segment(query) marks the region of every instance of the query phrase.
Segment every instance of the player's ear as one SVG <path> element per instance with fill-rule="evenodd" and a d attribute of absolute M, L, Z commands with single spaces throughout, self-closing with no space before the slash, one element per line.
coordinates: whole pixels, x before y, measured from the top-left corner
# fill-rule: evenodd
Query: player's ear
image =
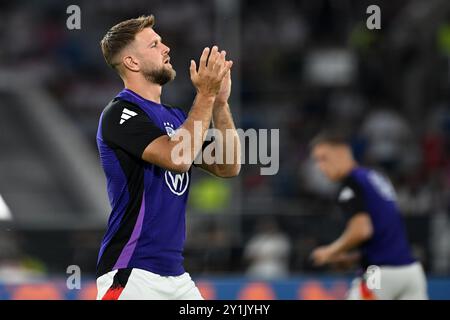
<path fill-rule="evenodd" d="M 122 62 L 125 68 L 130 70 L 131 71 L 138 72 L 139 70 L 139 66 L 138 62 L 133 56 L 129 55 L 124 55 L 122 59 Z"/>

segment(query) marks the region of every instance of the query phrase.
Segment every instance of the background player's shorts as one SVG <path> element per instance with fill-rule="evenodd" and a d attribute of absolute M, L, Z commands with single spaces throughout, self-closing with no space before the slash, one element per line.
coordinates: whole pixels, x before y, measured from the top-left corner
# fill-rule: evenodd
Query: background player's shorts
<path fill-rule="evenodd" d="M 349 291 L 347 299 L 352 300 L 424 300 L 428 299 L 425 273 L 420 263 L 417 262 L 409 265 L 396 267 L 388 267 L 382 266 L 378 268 L 380 277 L 378 288 L 370 285 L 371 281 L 365 281 L 369 275 L 366 273 L 363 277 L 353 280 L 352 285 Z M 372 272 L 371 276 L 375 276 Z"/>
<path fill-rule="evenodd" d="M 178 276 L 162 276 L 140 269 L 132 268 L 134 269 L 122 269 L 112 271 L 102 276 L 97 279 L 97 300 L 203 300 L 203 299 L 198 289 L 188 273 Z"/>

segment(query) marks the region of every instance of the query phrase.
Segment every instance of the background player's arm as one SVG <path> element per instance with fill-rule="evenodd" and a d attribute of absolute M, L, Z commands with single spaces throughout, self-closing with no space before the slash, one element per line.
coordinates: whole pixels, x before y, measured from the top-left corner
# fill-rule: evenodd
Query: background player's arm
<path fill-rule="evenodd" d="M 142 159 L 146 161 L 169 170 L 179 172 L 187 172 L 196 156 L 200 151 L 203 143 L 205 133 L 210 125 L 215 98 L 220 89 L 222 80 L 231 67 L 233 62 L 225 60 L 225 51 L 219 52 L 216 46 L 212 49 L 208 60 L 208 56 L 210 52 L 209 48 L 205 48 L 200 59 L 198 71 L 195 61 L 191 60 L 190 73 L 192 81 L 197 91 L 195 100 L 187 119 L 175 134 L 171 137 L 164 135 L 152 141 L 145 149 L 142 155 Z M 191 147 L 187 149 L 182 149 L 180 153 L 173 152 L 175 147 L 185 138 L 190 139 L 189 144 L 185 144 Z M 194 132 L 194 123 L 196 129 L 200 128 L 202 132 Z"/>
<path fill-rule="evenodd" d="M 347 252 L 336 255 L 338 256 L 333 257 L 330 263 L 334 268 L 343 269 L 349 269 L 360 263 L 361 257 L 361 255 L 359 251 L 350 251 L 352 252 Z"/>
<path fill-rule="evenodd" d="M 334 258 L 338 257 L 339 255 L 357 247 L 372 237 L 373 233 L 373 228 L 369 213 L 361 212 L 354 215 L 348 222 L 345 230 L 339 238 L 329 245 L 317 248 L 312 254 L 312 259 L 316 265 L 321 265 L 332 262 Z"/>
<path fill-rule="evenodd" d="M 241 165 L 240 162 L 240 153 L 241 149 L 239 137 L 236 130 L 228 102 L 231 91 L 231 71 L 229 71 L 224 78 L 222 82 L 220 91 L 215 99 L 212 118 L 214 128 L 221 132 L 221 136 L 215 136 L 215 141 L 213 142 L 215 151 L 220 147 L 223 149 L 219 152 L 215 152 L 214 156 L 217 157 L 221 156 L 219 163 L 208 164 L 202 161 L 199 167 L 219 177 L 233 177 L 239 174 Z M 232 161 L 228 161 L 227 153 L 232 153 Z"/>

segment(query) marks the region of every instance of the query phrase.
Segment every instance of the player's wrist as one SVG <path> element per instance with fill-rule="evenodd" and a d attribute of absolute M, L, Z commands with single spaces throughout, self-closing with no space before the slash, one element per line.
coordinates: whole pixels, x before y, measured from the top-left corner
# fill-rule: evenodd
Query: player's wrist
<path fill-rule="evenodd" d="M 207 92 L 199 92 L 201 91 L 197 92 L 197 98 L 206 100 L 210 101 L 214 103 L 216 98 L 216 94 Z"/>
<path fill-rule="evenodd" d="M 328 254 L 330 258 L 331 258 L 335 257 L 341 253 L 341 251 L 340 246 L 336 243 L 332 243 L 332 244 L 328 246 Z"/>
<path fill-rule="evenodd" d="M 228 100 L 224 100 L 218 99 L 216 98 L 214 102 L 214 107 L 217 108 L 225 108 L 229 107 L 228 102 Z"/>

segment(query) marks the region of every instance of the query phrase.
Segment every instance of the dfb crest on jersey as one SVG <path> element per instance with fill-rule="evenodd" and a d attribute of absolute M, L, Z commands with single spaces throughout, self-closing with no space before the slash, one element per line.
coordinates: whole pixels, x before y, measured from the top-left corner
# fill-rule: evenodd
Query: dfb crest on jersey
<path fill-rule="evenodd" d="M 168 122 L 164 122 L 163 124 L 167 133 L 170 136 L 168 137 L 172 137 L 175 133 L 175 132 L 173 124 L 172 124 Z"/>
<path fill-rule="evenodd" d="M 189 176 L 188 172 L 181 173 L 174 173 L 169 171 L 165 171 L 165 181 L 172 193 L 179 196 L 183 195 L 186 191 L 189 184 Z M 174 125 L 168 122 L 163 122 L 164 126 L 167 133 L 170 137 L 175 134 Z"/>

